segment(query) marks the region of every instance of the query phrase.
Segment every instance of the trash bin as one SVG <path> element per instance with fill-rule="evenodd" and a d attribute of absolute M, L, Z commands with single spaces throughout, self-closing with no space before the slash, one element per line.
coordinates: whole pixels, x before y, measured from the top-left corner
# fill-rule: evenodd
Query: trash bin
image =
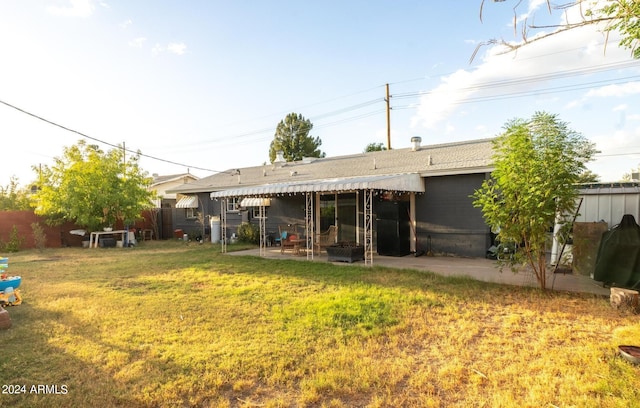
<path fill-rule="evenodd" d="M 177 239 L 183 239 L 183 236 L 184 234 L 182 229 L 176 229 L 174 232 L 174 237 Z"/>
<path fill-rule="evenodd" d="M 212 216 L 210 219 L 211 235 L 211 243 L 218 243 L 220 240 L 221 235 L 221 231 L 220 224 L 221 226 L 220 217 L 216 216 Z"/>

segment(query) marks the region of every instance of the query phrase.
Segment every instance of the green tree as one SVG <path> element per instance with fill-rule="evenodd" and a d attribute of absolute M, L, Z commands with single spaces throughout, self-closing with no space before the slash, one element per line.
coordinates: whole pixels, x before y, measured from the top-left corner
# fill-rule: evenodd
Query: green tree
<path fill-rule="evenodd" d="M 582 184 L 593 183 L 598 183 L 600 180 L 600 176 L 593 172 L 589 170 L 585 170 L 580 174 L 578 179 L 578 183 Z"/>
<path fill-rule="evenodd" d="M 90 145 L 80 140 L 76 145 L 64 148 L 63 156 L 55 158 L 53 166 L 44 166 L 40 172 L 40 186 L 33 198 L 36 213 L 47 217 L 49 223 L 54 225 L 66 221 L 72 221 L 79 225 L 95 230 L 108 226 L 113 226 L 118 220 L 127 224 L 139 219 L 143 210 L 151 207 L 151 200 L 155 194 L 147 190 L 152 180 L 139 167 L 139 155 L 130 155 L 125 158 L 125 152 L 119 148 L 104 152 L 94 145 Z"/>
<path fill-rule="evenodd" d="M 383 143 L 379 143 L 371 142 L 373 143 L 369 143 L 365 148 L 364 152 L 367 153 L 367 152 L 382 151 L 387 150 L 387 149 Z"/>
<path fill-rule="evenodd" d="M 636 0 L 609 0 L 596 2 L 591 0 L 577 0 L 564 3 L 554 6 L 547 0 L 547 11 L 552 14 L 554 8 L 563 12 L 570 7 L 579 7 L 581 11 L 579 20 L 573 21 L 567 21 L 561 24 L 549 26 L 538 26 L 531 24 L 526 20 L 518 22 L 516 18 L 517 9 L 523 3 L 519 0 L 514 7 L 514 32 L 521 32 L 523 41 L 519 44 L 514 44 L 501 40 L 491 40 L 479 45 L 494 44 L 501 44 L 512 50 L 532 42 L 555 35 L 561 32 L 589 25 L 601 25 L 607 34 L 612 31 L 618 31 L 622 37 L 620 45 L 631 50 L 633 58 L 640 58 L 640 26 L 638 22 L 640 18 L 640 2 Z M 543 29 L 547 30 L 555 27 L 554 31 L 532 37 L 531 30 Z M 482 12 L 485 0 L 481 0 L 480 9 L 480 18 L 482 21 Z M 492 0 L 496 2 L 504 2 L 504 0 Z"/>
<path fill-rule="evenodd" d="M 30 209 L 28 193 L 25 189 L 20 188 L 18 180 L 15 176 L 11 176 L 8 186 L 0 186 L 0 211 L 19 210 L 28 210 Z"/>
<path fill-rule="evenodd" d="M 605 18 L 608 20 L 607 31 L 617 31 L 621 33 L 622 37 L 620 45 L 625 47 L 631 50 L 634 58 L 640 58 L 640 22 L 640 3 L 636 0 L 617 0 L 611 1 L 603 7 L 602 12 L 596 13 L 596 17 Z"/>
<path fill-rule="evenodd" d="M 273 163 L 276 158 L 276 152 L 281 150 L 284 154 L 284 158 L 288 161 L 295 161 L 303 159 L 305 157 L 325 157 L 325 153 L 318 149 L 322 143 L 319 137 L 310 136 L 309 134 L 313 126 L 310 120 L 306 119 L 300 114 L 290 113 L 278 124 L 275 133 L 274 138 L 270 145 L 269 154 L 270 161 Z"/>
<path fill-rule="evenodd" d="M 555 115 L 537 111 L 530 120 L 516 119 L 505 124 L 505 131 L 494 140 L 494 170 L 491 175 L 473 195 L 474 205 L 482 210 L 485 220 L 497 234 L 497 238 L 501 243 L 515 247 L 515 254 L 502 262 L 512 267 L 526 262 L 530 265 L 541 288 L 546 288 L 546 251 L 548 240 L 548 233 L 553 225 L 557 214 L 567 216 L 575 211 L 577 191 L 574 186 L 585 169 L 585 165 L 597 152 L 592 144 L 580 134 L 572 130 Z"/>

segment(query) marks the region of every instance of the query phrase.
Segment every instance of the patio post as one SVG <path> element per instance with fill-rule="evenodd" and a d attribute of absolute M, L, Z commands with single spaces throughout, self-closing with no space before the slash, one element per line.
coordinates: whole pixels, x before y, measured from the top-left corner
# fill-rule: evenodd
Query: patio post
<path fill-rule="evenodd" d="M 266 255 L 266 233 L 265 210 L 264 199 L 260 200 L 259 213 L 259 218 L 260 240 L 260 256 L 263 257 Z"/>
<path fill-rule="evenodd" d="M 227 250 L 227 215 L 226 211 L 227 203 L 227 198 L 221 198 L 221 212 L 220 216 L 221 220 L 221 252 L 226 254 Z"/>
<path fill-rule="evenodd" d="M 373 212 L 373 190 L 369 189 L 364 191 L 364 221 L 365 225 L 364 238 L 364 249 L 365 265 L 373 266 L 373 248 L 372 244 L 373 238 L 372 230 Z"/>
<path fill-rule="evenodd" d="M 313 216 L 313 192 L 305 192 L 305 230 L 307 235 L 306 244 L 306 250 L 307 259 L 313 260 L 314 252 L 314 240 L 315 234 Z"/>

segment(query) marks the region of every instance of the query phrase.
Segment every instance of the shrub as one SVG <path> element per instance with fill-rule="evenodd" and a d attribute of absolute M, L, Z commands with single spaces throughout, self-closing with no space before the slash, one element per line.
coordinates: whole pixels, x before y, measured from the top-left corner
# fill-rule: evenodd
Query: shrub
<path fill-rule="evenodd" d="M 3 247 L 5 251 L 10 252 L 17 252 L 21 249 L 24 239 L 18 235 L 17 227 L 14 225 L 11 232 L 9 236 L 9 240 L 7 243 L 3 243 Z"/>
<path fill-rule="evenodd" d="M 34 240 L 36 248 L 40 250 L 44 250 L 46 246 L 46 235 L 43 228 L 42 227 L 39 223 L 35 222 L 31 224 L 31 226 Z"/>
<path fill-rule="evenodd" d="M 255 244 L 259 244 L 260 234 L 259 227 L 250 223 L 245 222 L 238 226 L 238 240 L 241 242 Z"/>

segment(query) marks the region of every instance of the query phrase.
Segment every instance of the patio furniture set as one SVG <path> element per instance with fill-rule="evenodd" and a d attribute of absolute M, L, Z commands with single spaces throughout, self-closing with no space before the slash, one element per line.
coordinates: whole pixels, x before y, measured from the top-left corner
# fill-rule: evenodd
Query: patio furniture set
<path fill-rule="evenodd" d="M 363 246 L 352 242 L 337 242 L 337 236 L 338 230 L 337 226 L 331 225 L 327 230 L 316 235 L 313 244 L 313 249 L 314 253 L 319 255 L 323 251 L 327 252 L 328 261 L 354 262 L 364 259 L 364 250 Z M 299 255 L 306 254 L 308 239 L 300 230 L 297 224 L 280 226 L 278 236 L 275 240 L 276 245 L 280 245 L 280 252 L 283 254 L 289 251 L 294 255 Z"/>

